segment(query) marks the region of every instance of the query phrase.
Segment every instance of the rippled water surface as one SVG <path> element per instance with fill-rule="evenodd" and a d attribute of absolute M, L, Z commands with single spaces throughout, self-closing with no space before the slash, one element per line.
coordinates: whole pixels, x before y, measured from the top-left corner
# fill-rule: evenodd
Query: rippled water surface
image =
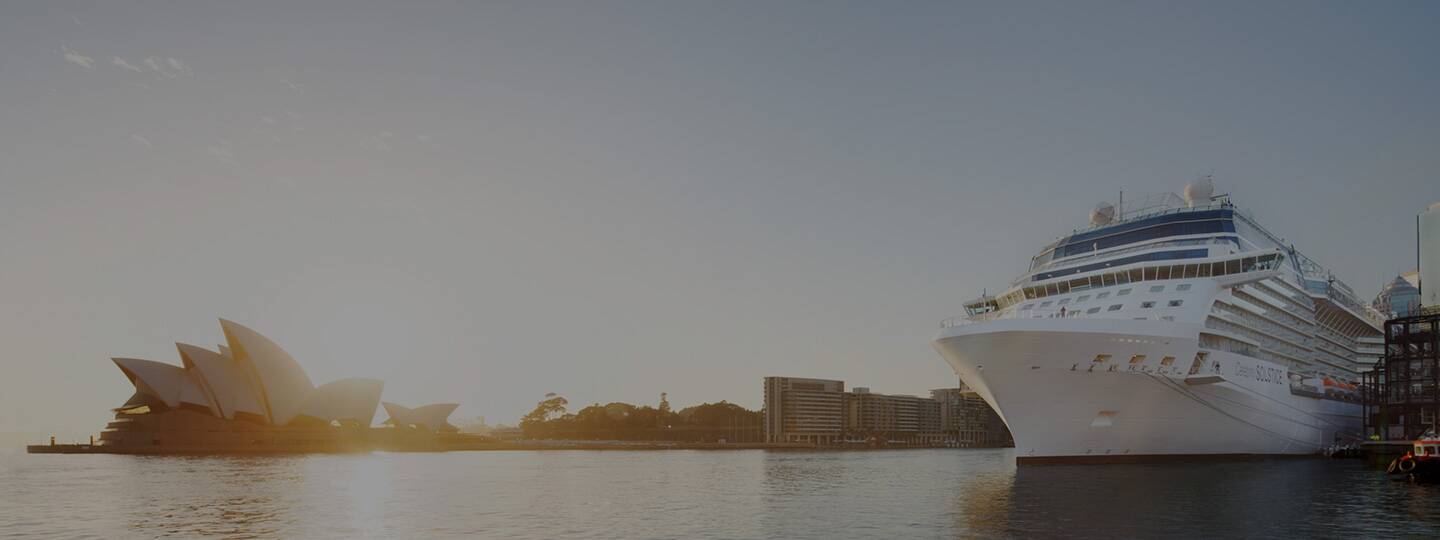
<path fill-rule="evenodd" d="M 188 537 L 199 536 L 315 538 L 389 537 L 578 538 L 893 538 L 1002 537 L 1353 537 L 1440 536 L 1440 488 L 1397 483 L 1355 461 L 1298 460 L 1241 463 L 1015 467 L 1009 450 L 901 450 L 858 452 L 669 451 L 579 451 L 340 455 L 236 458 L 29 455 L 0 453 L 0 537 Z"/>

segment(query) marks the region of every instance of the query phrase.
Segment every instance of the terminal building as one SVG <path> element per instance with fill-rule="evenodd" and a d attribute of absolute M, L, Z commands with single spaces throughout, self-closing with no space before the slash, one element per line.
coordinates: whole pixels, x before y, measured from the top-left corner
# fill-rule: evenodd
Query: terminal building
<path fill-rule="evenodd" d="M 964 387 L 932 390 L 930 397 L 873 393 L 866 387 L 857 387 L 847 393 L 844 381 L 786 377 L 765 377 L 764 440 L 774 443 L 802 443 L 820 446 L 858 445 L 946 446 L 960 447 L 1010 446 L 1014 443 L 999 416 L 975 393 Z"/>

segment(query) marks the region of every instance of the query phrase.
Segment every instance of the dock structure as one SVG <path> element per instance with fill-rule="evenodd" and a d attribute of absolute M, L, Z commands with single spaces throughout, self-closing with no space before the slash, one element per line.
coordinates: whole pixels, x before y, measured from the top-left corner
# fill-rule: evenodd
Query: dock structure
<path fill-rule="evenodd" d="M 1413 440 L 1440 424 L 1440 340 L 1440 311 L 1431 310 L 1422 314 L 1392 319 L 1385 322 L 1385 352 L 1372 371 L 1364 373 L 1364 426 L 1369 446 L 1379 449 L 1391 442 L 1408 447 Z"/>

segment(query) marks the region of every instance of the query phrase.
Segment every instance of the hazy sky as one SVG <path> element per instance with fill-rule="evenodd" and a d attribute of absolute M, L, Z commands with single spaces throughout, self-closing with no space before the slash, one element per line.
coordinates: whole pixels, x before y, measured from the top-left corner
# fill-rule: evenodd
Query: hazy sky
<path fill-rule="evenodd" d="M 1367 297 L 1414 261 L 1413 215 L 1440 197 L 1440 6 L 1433 2 L 1159 3 L 685 2 L 335 3 L 107 3 L 0 3 L 0 427 L 0 431 L 97 431 L 133 388 L 107 358 L 126 355 L 178 363 L 173 341 L 210 346 L 223 340 L 215 318 L 228 317 L 268 335 L 296 357 L 317 384 L 352 375 L 382 378 L 385 399 L 408 404 L 458 400 L 461 415 L 513 422 L 548 391 L 574 402 L 655 402 L 663 390 L 677 406 L 724 399 L 758 408 L 764 375 L 824 376 L 894 394 L 955 385 L 953 373 L 927 344 L 938 323 L 983 289 L 1000 290 L 1044 243 L 1084 223 L 1091 206 L 1116 194 L 1171 191 L 1205 172 L 1270 229 L 1333 270 Z"/>

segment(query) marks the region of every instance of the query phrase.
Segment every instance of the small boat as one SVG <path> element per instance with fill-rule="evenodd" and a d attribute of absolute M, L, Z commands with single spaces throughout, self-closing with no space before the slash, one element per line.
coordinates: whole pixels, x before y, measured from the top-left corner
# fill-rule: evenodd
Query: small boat
<path fill-rule="evenodd" d="M 1422 435 L 1414 441 L 1412 450 L 1392 462 L 1386 471 L 1391 474 L 1404 474 L 1409 481 L 1419 483 L 1429 483 L 1440 482 L 1440 437 L 1432 430 Z"/>

